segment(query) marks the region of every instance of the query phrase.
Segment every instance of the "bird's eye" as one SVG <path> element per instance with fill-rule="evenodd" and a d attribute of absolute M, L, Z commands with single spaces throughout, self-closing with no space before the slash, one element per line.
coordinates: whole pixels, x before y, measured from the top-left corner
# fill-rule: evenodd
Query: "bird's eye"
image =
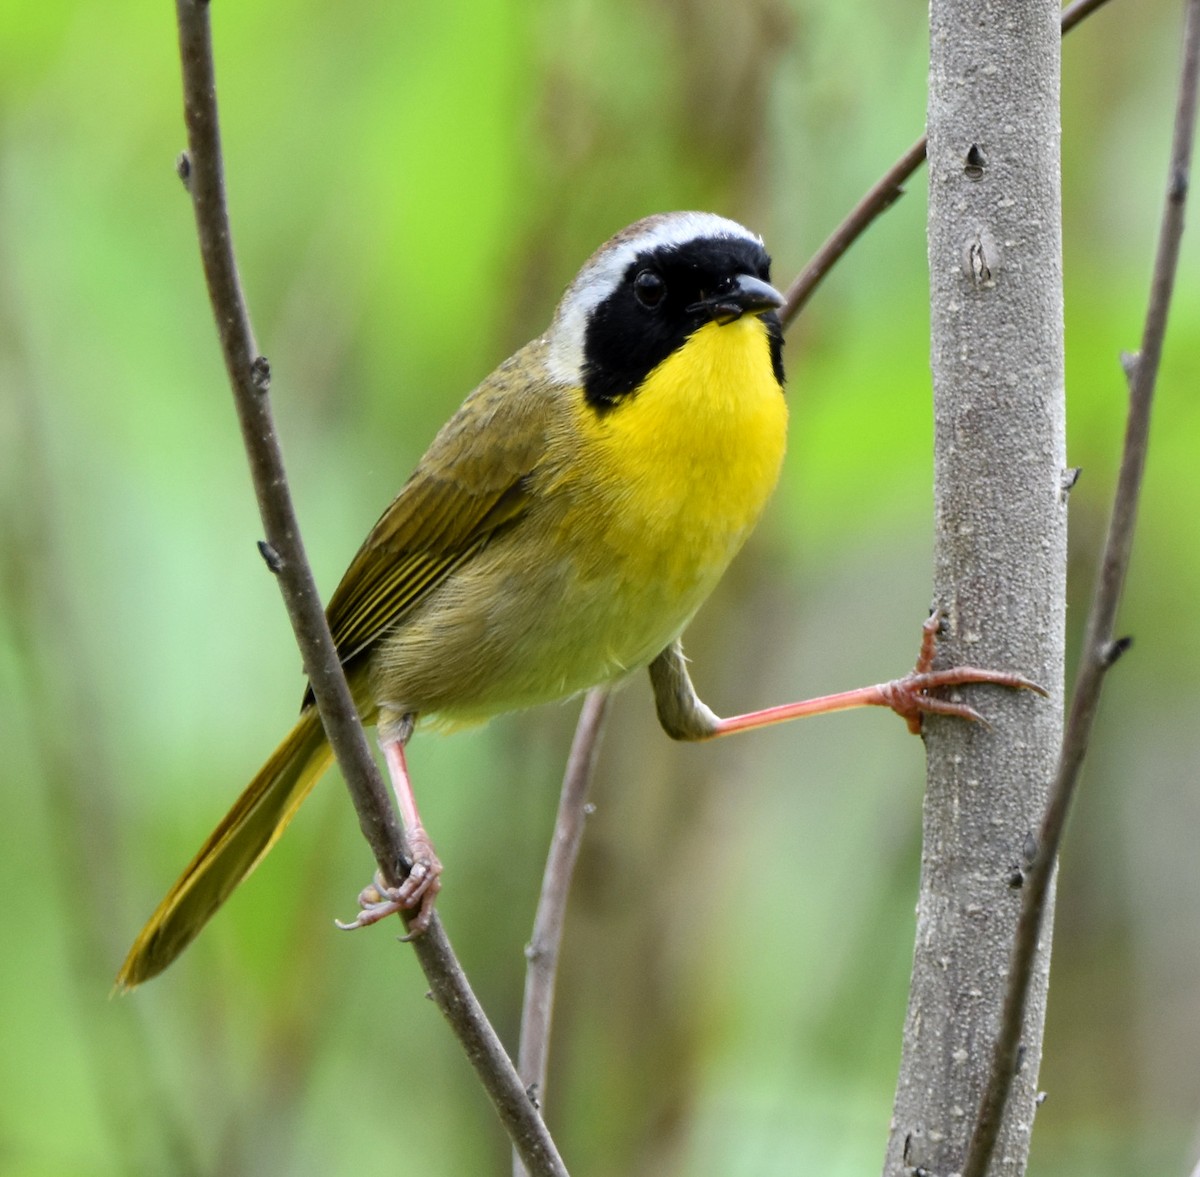
<path fill-rule="evenodd" d="M 633 286 L 635 296 L 640 304 L 649 309 L 657 307 L 662 301 L 666 292 L 666 286 L 661 276 L 653 270 L 643 269 L 634 277 Z"/>

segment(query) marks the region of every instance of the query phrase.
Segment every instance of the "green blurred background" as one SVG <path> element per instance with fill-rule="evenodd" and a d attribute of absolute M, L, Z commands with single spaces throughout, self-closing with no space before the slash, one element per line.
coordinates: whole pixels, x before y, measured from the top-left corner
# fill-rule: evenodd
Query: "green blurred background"
<path fill-rule="evenodd" d="M 503 1173 L 507 1143 L 392 928 L 343 938 L 330 921 L 350 914 L 371 862 L 337 781 L 321 787 L 277 851 L 173 970 L 129 999 L 109 1000 L 111 978 L 143 918 L 296 714 L 302 677 L 278 593 L 253 547 L 260 531 L 198 266 L 191 211 L 172 166 L 183 139 L 172 7 L 121 1 L 0 7 L 0 895 L 0 1174 L 8 1175 Z M 236 241 L 311 558 L 325 594 L 442 420 L 490 367 L 546 324 L 560 290 L 598 242 L 637 216 L 672 207 L 714 208 L 763 231 L 786 283 L 849 206 L 922 129 L 926 62 L 924 0 L 795 0 L 338 5 L 216 4 L 217 63 Z M 568 1162 L 580 1176 L 870 1174 L 882 1163 L 905 1004 L 919 858 L 922 747 L 884 714 L 854 713 L 698 749 L 674 745 L 657 730 L 646 684 L 635 681 L 616 700 L 570 915 L 547 1112 Z M 1033 1175 L 1185 1174 L 1194 1158 L 1200 1114 L 1200 232 L 1187 240 L 1162 374 L 1138 545 L 1120 626 L 1138 639 L 1112 679 L 1065 849 Z M 792 436 L 784 481 L 763 526 L 689 634 L 695 679 L 708 702 L 725 713 L 877 680 L 910 666 L 930 590 L 931 438 L 922 176 L 834 273 L 788 339 Z M 1118 350 L 1137 348 L 1163 188 L 1183 6 L 1163 0 L 1117 0 L 1071 36 L 1064 50 L 1064 159 L 1070 460 L 1085 470 L 1071 501 L 1073 642 L 1083 621 L 1124 419 Z M 477 989 L 509 1044 L 515 1042 L 526 942 L 576 703 L 411 746 L 417 791 L 448 872 L 440 910 Z"/>

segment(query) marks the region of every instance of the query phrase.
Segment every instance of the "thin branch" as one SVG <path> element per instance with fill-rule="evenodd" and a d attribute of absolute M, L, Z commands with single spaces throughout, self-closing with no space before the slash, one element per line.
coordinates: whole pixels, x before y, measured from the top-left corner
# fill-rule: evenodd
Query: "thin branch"
<path fill-rule="evenodd" d="M 376 771 L 331 638 L 298 529 L 268 397 L 270 368 L 256 346 L 234 257 L 227 212 L 207 2 L 177 1 L 189 152 L 179 160 L 179 171 L 192 196 L 205 275 L 266 537 L 260 549 L 281 590 L 322 719 L 355 802 L 364 833 L 382 869 L 390 875 L 396 871 L 396 827 L 386 789 Z"/>
<path fill-rule="evenodd" d="M 204 270 L 266 536 L 263 554 L 278 580 L 325 729 L 347 784 L 365 836 L 388 883 L 397 883 L 397 865 L 408 860 L 407 849 L 392 810 L 390 799 L 373 761 L 334 646 L 304 550 L 290 496 L 268 396 L 269 368 L 256 347 L 234 257 L 225 196 L 208 4 L 203 0 L 176 0 L 189 150 L 179 169 L 192 195 Z M 476 999 L 436 917 L 427 932 L 412 943 L 435 1000 L 466 1051 L 515 1146 L 533 1174 L 566 1177 L 566 1169 L 534 1105 L 530 1101 L 512 1063 Z"/>
<path fill-rule="evenodd" d="M 1105 4 L 1108 0 L 1077 0 L 1062 11 L 1061 18 L 1061 30 L 1064 35 L 1069 32 L 1084 19 Z"/>
<path fill-rule="evenodd" d="M 1129 563 L 1147 451 L 1151 409 L 1180 250 L 1196 118 L 1197 86 L 1200 73 L 1200 0 L 1187 0 L 1183 59 L 1165 204 L 1140 353 L 1127 366 L 1130 400 L 1123 453 L 1114 503 L 1057 772 L 1039 834 L 1038 845 L 1025 881 L 1001 1023 L 988 1080 L 961 1177 L 985 1177 L 1000 1127 L 1011 1083 L 1017 1068 L 1025 1000 L 1040 933 L 1043 914 L 1066 817 L 1088 746 L 1106 672 L 1128 646 L 1128 639 L 1113 640 L 1114 624 Z"/>
<path fill-rule="evenodd" d="M 545 1089 L 550 1036 L 558 963 L 570 886 L 586 823 L 587 798 L 596 764 L 610 697 L 606 689 L 597 687 L 587 694 L 579 719 L 565 771 L 551 848 L 547 860 L 532 935 L 526 950 L 527 966 L 517 1068 L 532 1099 L 539 1100 Z M 514 1155 L 513 1177 L 527 1177 L 527 1171 L 518 1156 Z"/>
<path fill-rule="evenodd" d="M 927 138 L 923 134 L 871 188 L 816 252 L 785 293 L 785 302 L 780 311 L 780 318 L 785 328 L 790 325 L 815 292 L 818 285 L 841 257 L 866 229 L 903 194 L 902 183 L 915 172 L 926 159 Z"/>
<path fill-rule="evenodd" d="M 922 135 L 872 187 L 820 247 L 787 290 L 780 316 L 785 328 L 789 326 L 809 300 L 820 283 L 840 258 L 867 228 L 903 194 L 902 184 L 919 168 L 926 158 L 927 139 Z M 1109 0 L 1077 0 L 1061 13 L 1061 33 L 1066 33 Z"/>

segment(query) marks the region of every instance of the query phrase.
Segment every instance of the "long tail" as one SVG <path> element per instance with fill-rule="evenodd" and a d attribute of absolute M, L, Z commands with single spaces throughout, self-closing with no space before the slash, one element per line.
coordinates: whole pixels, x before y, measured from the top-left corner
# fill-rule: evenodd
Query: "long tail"
<path fill-rule="evenodd" d="M 216 911 L 274 845 L 333 757 L 315 708 L 310 706 L 226 815 L 156 909 L 134 943 L 116 979 L 116 988 L 125 992 L 165 970 L 190 943 Z"/>

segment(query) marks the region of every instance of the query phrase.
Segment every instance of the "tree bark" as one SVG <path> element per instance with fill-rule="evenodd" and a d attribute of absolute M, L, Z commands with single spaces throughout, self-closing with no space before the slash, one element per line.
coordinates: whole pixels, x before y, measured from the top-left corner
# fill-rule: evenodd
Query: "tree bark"
<path fill-rule="evenodd" d="M 1056 0 L 931 0 L 928 251 L 931 282 L 935 439 L 935 604 L 947 618 L 938 661 L 1017 670 L 1048 688 L 1050 699 L 990 687 L 974 688 L 971 698 L 992 727 L 928 717 L 925 725 L 928 771 L 917 935 L 901 1065 L 884 1174 L 948 1177 L 961 1169 L 996 1037 L 1023 879 L 1061 744 L 1066 570 L 1066 489 L 1059 163 L 1059 11 Z M 1025 1171 L 1034 1112 L 1048 976 L 1051 904 L 1028 999 L 1018 1071 L 991 1174 L 1012 1177 Z"/>

